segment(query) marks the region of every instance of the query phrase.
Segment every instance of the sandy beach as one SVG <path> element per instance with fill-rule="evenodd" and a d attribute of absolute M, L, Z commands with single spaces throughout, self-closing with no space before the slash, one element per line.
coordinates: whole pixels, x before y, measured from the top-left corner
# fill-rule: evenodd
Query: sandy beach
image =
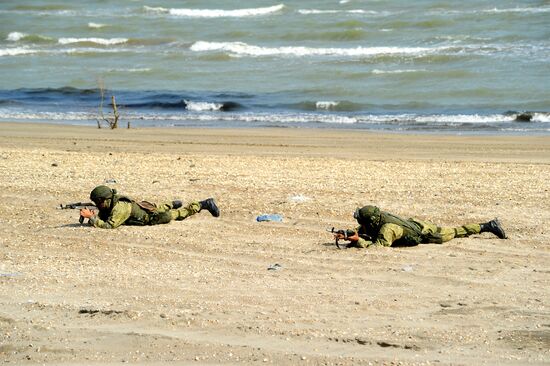
<path fill-rule="evenodd" d="M 318 129 L 191 129 L 151 128 L 107 130 L 90 127 L 40 124 L 0 123 L 0 364 L 92 365 L 140 364 L 403 365 L 546 365 L 550 364 L 550 139 L 546 136 L 461 136 L 381 134 L 363 131 Z M 327 229 L 354 227 L 353 210 L 369 203 L 399 215 L 427 220 L 446 226 L 484 222 L 498 216 L 510 237 L 503 241 L 485 233 L 439 245 L 422 245 L 410 248 L 337 249 Z M 78 211 L 57 209 L 61 203 L 87 201 L 91 189 L 106 182 L 123 194 L 151 201 L 217 199 L 222 214 L 219 219 L 202 212 L 186 220 L 165 225 L 104 230 L 78 224 Z M 271 213 L 283 215 L 283 222 L 256 222 L 257 215 Z"/>

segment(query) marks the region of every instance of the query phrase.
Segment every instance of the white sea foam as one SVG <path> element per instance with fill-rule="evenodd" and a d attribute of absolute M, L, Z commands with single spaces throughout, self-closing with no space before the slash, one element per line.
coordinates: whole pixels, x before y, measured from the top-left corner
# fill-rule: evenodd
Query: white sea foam
<path fill-rule="evenodd" d="M 488 14 L 515 13 L 529 13 L 527 14 L 545 13 L 550 12 L 550 7 L 528 7 L 504 8 L 500 9 L 495 7 L 491 9 L 482 9 L 460 10 L 434 10 L 426 12 L 426 15 L 450 15 L 471 14 L 475 14 L 484 13 Z"/>
<path fill-rule="evenodd" d="M 377 15 L 382 13 L 375 11 L 371 11 L 359 9 L 351 10 L 330 10 L 308 9 L 300 9 L 299 8 L 298 13 L 303 15 L 307 15 L 330 14 L 366 14 Z"/>
<path fill-rule="evenodd" d="M 112 68 L 114 69 L 109 69 L 106 71 L 111 72 L 120 72 L 139 73 L 147 72 L 151 71 L 151 68 Z"/>
<path fill-rule="evenodd" d="M 470 114 L 472 115 L 464 114 L 447 115 L 439 114 L 428 115 L 406 114 L 395 115 L 391 114 L 389 115 L 360 115 L 356 116 L 357 122 L 364 123 L 385 123 L 392 124 L 401 123 L 412 124 L 416 123 L 435 124 L 462 124 L 466 123 L 477 124 L 483 124 L 499 122 L 515 122 L 515 115 L 494 114 L 488 115 Z"/>
<path fill-rule="evenodd" d="M 488 115 L 421 115 L 411 114 L 389 115 L 368 115 L 348 116 L 314 113 L 246 113 L 242 114 L 226 113 L 203 113 L 215 111 L 212 107 L 215 103 L 200 103 L 192 102 L 197 106 L 204 104 L 205 108 L 191 109 L 186 112 L 170 114 L 148 113 L 141 114 L 129 111 L 125 111 L 125 118 L 142 121 L 173 121 L 177 126 L 177 122 L 234 122 L 261 123 L 270 124 L 315 123 L 340 124 L 389 124 L 394 125 L 401 124 L 413 127 L 415 123 L 430 124 L 434 126 L 441 125 L 455 125 L 459 126 L 464 123 L 478 125 L 503 122 L 515 122 L 515 116 L 498 114 Z M 0 108 L 0 120 L 21 120 L 58 121 L 62 122 L 71 121 L 82 121 L 95 122 L 97 114 L 88 112 L 44 112 L 16 111 Z M 550 122 L 550 113 L 534 113 L 533 122 Z M 516 127 L 517 132 L 525 131 L 526 128 Z M 508 131 L 512 127 L 507 127 Z"/>
<path fill-rule="evenodd" d="M 146 113 L 142 114 L 133 113 L 129 111 L 125 111 L 125 117 L 129 119 L 145 121 L 184 121 L 225 122 L 271 123 L 312 123 L 352 124 L 359 122 L 356 118 L 344 116 L 315 114 L 263 114 L 259 113 L 239 114 L 202 113 L 210 110 L 188 110 L 188 112 L 173 114 Z M 0 108 L 0 119 L 7 120 L 20 120 L 83 121 L 95 121 L 97 117 L 96 113 L 84 112 L 24 112 L 12 111 Z"/>
<path fill-rule="evenodd" d="M 333 101 L 320 101 L 316 102 L 316 108 L 318 109 L 322 109 L 329 110 L 334 108 L 339 105 L 339 102 Z"/>
<path fill-rule="evenodd" d="M 42 120 L 65 121 L 72 120 L 76 121 L 95 120 L 96 115 L 88 113 L 78 112 L 19 112 L 0 109 L 0 118 L 6 120 Z"/>
<path fill-rule="evenodd" d="M 452 36 L 448 35 L 442 35 L 440 36 L 435 36 L 434 38 L 439 41 L 446 41 L 450 43 L 451 44 L 462 44 L 468 41 L 479 42 L 483 42 L 487 43 L 491 41 L 493 39 L 489 37 L 477 37 L 466 35 L 456 35 Z"/>
<path fill-rule="evenodd" d="M 428 70 L 424 69 L 417 69 L 389 70 L 383 70 L 375 69 L 371 71 L 374 74 L 393 74 L 410 73 L 421 72 L 425 72 Z"/>
<path fill-rule="evenodd" d="M 106 27 L 106 24 L 97 23 L 91 22 L 89 22 L 88 25 L 88 27 L 94 29 L 98 29 Z"/>
<path fill-rule="evenodd" d="M 190 111 L 197 111 L 195 112 L 204 111 L 215 111 L 219 110 L 223 107 L 223 103 L 218 103 L 198 102 L 194 102 L 185 100 L 186 105 L 186 109 Z"/>
<path fill-rule="evenodd" d="M 441 124 L 451 125 L 453 124 L 460 125 L 465 123 L 472 124 L 483 124 L 513 122 L 517 121 L 515 115 L 494 114 L 488 115 L 470 114 L 462 114 L 448 115 L 438 114 L 428 115 L 406 114 L 367 115 L 347 116 L 330 114 L 308 113 L 253 113 L 235 114 L 231 113 L 223 114 L 170 114 L 172 115 L 146 114 L 140 117 L 146 120 L 203 121 L 216 121 L 235 122 L 233 121 L 268 123 L 316 123 L 339 124 L 354 124 L 358 123 L 369 124 L 405 124 L 413 126 L 415 123 L 430 124 L 436 125 Z M 550 122 L 550 113 L 534 113 L 532 122 Z"/>
<path fill-rule="evenodd" d="M 233 114 L 232 113 L 222 114 L 218 113 L 214 114 L 205 113 L 201 114 L 193 111 L 195 113 L 185 114 L 175 114 L 169 115 L 149 114 L 141 115 L 140 118 L 146 120 L 161 120 L 184 121 L 205 121 L 237 122 L 280 123 L 324 123 L 347 124 L 358 123 L 357 119 L 353 117 L 335 115 L 313 114 L 267 114 L 255 113 Z"/>
<path fill-rule="evenodd" d="M 539 122 L 546 123 L 550 122 L 550 113 L 533 113 L 532 122 Z"/>
<path fill-rule="evenodd" d="M 72 48 L 64 50 L 59 51 L 55 51 L 47 52 L 54 54 L 58 53 L 62 53 L 66 54 L 73 55 L 98 54 L 103 53 L 115 54 L 121 52 L 128 52 L 129 50 L 128 49 L 116 48 L 104 49 L 96 48 L 92 48 L 86 47 L 88 48 Z"/>
<path fill-rule="evenodd" d="M 126 38 L 113 38 L 109 39 L 90 37 L 92 38 L 59 38 L 58 43 L 63 45 L 67 44 L 78 43 L 94 43 L 102 45 L 113 45 L 125 43 L 129 40 Z"/>
<path fill-rule="evenodd" d="M 144 6 L 144 9 L 149 12 L 156 13 L 167 13 L 174 16 L 193 17 L 207 18 L 230 17 L 245 17 L 266 15 L 280 11 L 285 8 L 283 3 L 275 6 L 260 8 L 238 9 L 231 10 L 213 9 L 201 9 L 179 8 L 172 8 L 168 9 L 160 7 L 154 7 Z"/>
<path fill-rule="evenodd" d="M 357 118 L 345 116 L 335 115 L 305 114 L 268 114 L 264 115 L 260 114 L 251 114 L 245 115 L 229 116 L 232 120 L 251 122 L 278 123 L 323 123 L 346 124 L 353 124 L 358 122 Z"/>
<path fill-rule="evenodd" d="M 146 12 L 155 13 L 169 13 L 169 9 L 161 7 L 156 7 L 144 6 L 143 8 Z"/>
<path fill-rule="evenodd" d="M 437 49 L 417 47 L 367 47 L 345 48 L 321 48 L 299 47 L 281 47 L 275 48 L 255 46 L 240 42 L 213 42 L 197 41 L 189 48 L 196 52 L 219 51 L 224 51 L 243 56 L 373 56 L 393 54 L 422 54 L 436 51 Z"/>
<path fill-rule="evenodd" d="M 543 13 L 550 12 L 550 7 L 545 7 L 539 8 L 540 7 L 535 7 L 519 8 L 521 7 L 511 8 L 499 9 L 495 7 L 496 8 L 483 10 L 482 12 L 489 13 Z"/>
<path fill-rule="evenodd" d="M 515 121 L 515 115 L 505 115 L 501 114 L 485 115 L 474 114 L 470 115 L 460 114 L 458 115 L 438 115 L 416 116 L 413 119 L 414 121 L 419 122 L 425 122 L 448 123 L 483 123 L 506 122 L 511 122 Z"/>
<path fill-rule="evenodd" d="M 9 33 L 6 39 L 8 41 L 16 42 L 22 39 L 27 36 L 28 36 L 28 34 L 19 32 L 13 32 Z"/>
<path fill-rule="evenodd" d="M 33 11 L 25 10 L 2 10 L 0 13 L 24 14 L 28 14 L 31 13 L 36 16 L 36 15 L 43 16 L 74 16 L 80 14 L 75 11 L 71 10 L 37 10 Z"/>
<path fill-rule="evenodd" d="M 8 48 L 6 49 L 0 49 L 0 57 L 5 56 L 16 56 L 20 55 L 33 54 L 39 52 L 39 51 L 31 49 L 23 48 Z"/>
<path fill-rule="evenodd" d="M 25 40 L 25 38 L 30 37 L 31 37 L 29 34 L 21 32 L 10 32 L 7 37 L 6 39 L 7 41 L 16 42 Z M 51 41 L 53 39 L 52 38 L 44 36 L 38 35 L 32 35 L 32 38 L 35 40 Z"/>

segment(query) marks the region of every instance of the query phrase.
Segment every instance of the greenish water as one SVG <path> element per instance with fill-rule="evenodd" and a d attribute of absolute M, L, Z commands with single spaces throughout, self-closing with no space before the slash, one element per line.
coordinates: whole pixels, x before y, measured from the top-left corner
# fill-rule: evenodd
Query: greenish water
<path fill-rule="evenodd" d="M 145 125 L 277 126 L 342 127 L 401 130 L 545 133 L 550 132 L 550 2 L 546 1 L 296 1 L 284 2 L 250 1 L 238 3 L 223 1 L 133 1 L 129 2 L 92 0 L 87 2 L 22 0 L 15 2 L 0 2 L 0 120 L 43 120 L 64 123 L 95 123 L 100 85 L 115 93 L 126 118 Z M 529 111 L 529 122 L 518 122 L 518 114 Z"/>

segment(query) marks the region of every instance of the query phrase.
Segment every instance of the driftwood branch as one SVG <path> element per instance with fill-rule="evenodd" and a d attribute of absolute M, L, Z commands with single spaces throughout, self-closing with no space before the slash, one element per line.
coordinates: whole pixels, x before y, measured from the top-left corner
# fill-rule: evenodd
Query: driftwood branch
<path fill-rule="evenodd" d="M 112 121 L 110 125 L 112 130 L 118 127 L 118 123 L 119 115 L 117 108 L 115 97 L 114 95 L 112 96 L 111 97 L 112 106 L 113 110 L 113 114 L 114 118 L 113 117 Z"/>
<path fill-rule="evenodd" d="M 99 80 L 100 101 L 99 108 L 99 118 L 96 119 L 98 128 L 101 128 L 101 123 L 106 122 L 108 126 L 112 129 L 118 128 L 118 122 L 120 117 L 117 106 L 115 97 L 113 94 L 111 97 L 111 104 L 113 111 L 113 117 L 106 117 L 103 112 L 103 108 L 105 95 L 105 89 L 103 81 Z M 130 122 L 128 122 L 128 128 L 130 128 Z"/>

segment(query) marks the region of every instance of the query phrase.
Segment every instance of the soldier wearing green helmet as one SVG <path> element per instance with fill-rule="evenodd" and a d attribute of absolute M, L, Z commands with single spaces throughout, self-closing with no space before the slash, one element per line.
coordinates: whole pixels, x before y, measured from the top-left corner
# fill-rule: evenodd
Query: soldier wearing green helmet
<path fill-rule="evenodd" d="M 145 201 L 136 201 L 126 196 L 119 195 L 116 190 L 104 185 L 100 185 L 93 189 L 90 194 L 90 198 L 95 204 L 99 211 L 96 215 L 95 211 L 85 208 L 80 211 L 81 216 L 89 219 L 89 224 L 95 227 L 108 229 L 115 228 L 121 225 L 152 225 L 168 223 L 173 220 L 182 220 L 199 212 L 204 209 L 210 212 L 213 217 L 220 217 L 220 211 L 212 197 L 202 201 L 194 201 L 189 203 L 184 207 L 181 201 L 177 200 L 158 204 L 152 203 Z"/>
<path fill-rule="evenodd" d="M 417 245 L 421 243 L 435 243 L 440 244 L 455 238 L 467 237 L 471 235 L 487 232 L 494 234 L 501 239 L 505 239 L 506 235 L 498 219 L 495 219 L 485 223 L 477 224 L 468 224 L 456 227 L 440 227 L 432 223 L 419 220 L 413 218 L 405 219 L 387 212 L 380 210 L 377 206 L 368 205 L 355 210 L 354 217 L 360 225 L 355 231 L 354 235 L 335 234 L 337 239 L 345 239 L 351 241 L 350 247 L 366 248 L 372 246 L 410 246 Z M 370 238 L 370 240 L 364 238 Z"/>

